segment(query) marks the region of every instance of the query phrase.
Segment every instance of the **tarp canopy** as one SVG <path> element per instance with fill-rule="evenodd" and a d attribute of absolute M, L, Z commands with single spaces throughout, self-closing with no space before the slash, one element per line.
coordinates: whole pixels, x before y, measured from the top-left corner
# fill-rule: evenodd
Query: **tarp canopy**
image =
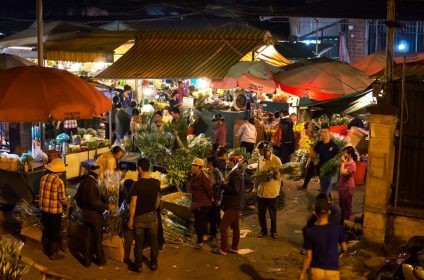
<path fill-rule="evenodd" d="M 285 66 L 292 63 L 293 62 L 289 60 L 277 51 L 273 45 L 267 45 L 269 46 L 263 45 L 265 46 L 262 46 L 256 50 L 248 53 L 240 60 L 243 61 L 264 61 L 272 65 L 280 67 Z M 254 54 L 254 59 L 252 59 L 252 54 Z"/>
<path fill-rule="evenodd" d="M 93 62 L 98 61 L 113 62 L 113 58 L 114 50 L 131 40 L 135 37 L 135 31 L 115 31 L 97 30 L 83 36 L 79 36 L 71 39 L 48 41 L 45 44 L 45 58 L 51 60 L 77 61 L 78 62 Z"/>
<path fill-rule="evenodd" d="M 153 79 L 176 78 L 224 78 L 231 66 L 238 62 L 245 54 L 262 45 L 273 43 L 273 38 L 269 32 L 257 29 L 238 28 L 240 29 L 205 29 L 175 30 L 159 29 L 145 30 L 139 34 L 133 47 L 117 61 L 108 68 L 96 76 L 96 78 L 115 79 L 131 79 L 140 78 Z"/>
<path fill-rule="evenodd" d="M 373 100 L 372 90 L 368 90 L 366 91 L 354 93 L 337 98 L 325 101 L 317 101 L 306 98 L 301 98 L 300 101 L 299 107 L 308 107 L 320 111 L 331 113 L 346 114 L 350 114 L 358 111 L 374 104 L 374 98 Z"/>
<path fill-rule="evenodd" d="M 404 58 L 405 56 L 406 68 L 406 77 L 415 76 L 424 76 L 424 53 L 408 53 L 406 54 L 396 54 L 394 60 L 393 78 L 397 79 L 401 78 L 402 74 L 402 70 Z M 386 64 L 386 56 L 385 51 L 381 51 L 364 57 L 352 63 L 352 66 L 366 73 L 370 76 L 378 79 L 383 77 Z"/>
<path fill-rule="evenodd" d="M 81 24 L 77 24 L 65 22 L 56 21 L 43 24 L 43 41 L 45 42 L 49 40 L 62 40 L 67 39 L 74 38 L 78 35 L 90 33 L 88 32 L 95 30 L 93 27 Z M 36 22 L 27 29 L 0 40 L 0 48 L 4 48 L 16 46 L 37 46 L 37 27 Z"/>
<path fill-rule="evenodd" d="M 131 40 L 135 38 L 135 31 L 128 30 L 126 31 L 111 31 L 93 28 L 89 26 L 63 22 L 53 22 L 44 24 L 44 55 L 45 59 L 81 62 L 93 62 L 98 61 L 113 62 L 113 58 L 114 50 Z M 0 47 L 24 46 L 37 47 L 37 28 L 33 25 L 28 29 L 1 40 L 0 41 Z"/>

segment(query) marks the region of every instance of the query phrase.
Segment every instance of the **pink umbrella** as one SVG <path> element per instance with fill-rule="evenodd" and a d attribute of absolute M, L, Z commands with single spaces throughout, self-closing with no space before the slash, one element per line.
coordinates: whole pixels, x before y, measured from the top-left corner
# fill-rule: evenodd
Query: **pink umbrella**
<path fill-rule="evenodd" d="M 239 87 L 250 91 L 272 93 L 276 90 L 276 84 L 273 78 L 273 73 L 277 73 L 281 69 L 262 61 L 251 61 L 247 62 L 243 61 L 237 63 L 231 67 L 227 74 L 223 79 L 219 80 L 213 80 L 212 83 L 214 87 L 224 89 L 231 89 Z"/>

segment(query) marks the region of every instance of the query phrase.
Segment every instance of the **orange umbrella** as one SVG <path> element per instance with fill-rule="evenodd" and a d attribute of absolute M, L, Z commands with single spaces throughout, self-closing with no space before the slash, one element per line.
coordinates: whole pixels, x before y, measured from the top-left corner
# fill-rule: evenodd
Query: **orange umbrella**
<path fill-rule="evenodd" d="M 80 78 L 64 70 L 34 66 L 26 66 L 0 71 L 0 121 L 5 122 L 44 122 L 49 120 L 49 117 L 55 120 L 86 119 L 105 112 L 111 110 L 111 101 L 99 91 Z"/>

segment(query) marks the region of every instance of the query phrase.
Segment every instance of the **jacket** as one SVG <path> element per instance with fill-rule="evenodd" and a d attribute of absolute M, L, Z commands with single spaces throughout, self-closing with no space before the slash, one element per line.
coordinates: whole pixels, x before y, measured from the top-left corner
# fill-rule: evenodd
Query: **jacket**
<path fill-rule="evenodd" d="M 293 129 L 293 124 L 290 118 L 288 117 L 284 117 L 286 118 L 282 118 L 280 122 L 280 126 L 282 135 L 282 140 L 281 138 L 282 143 L 294 142 L 295 141 L 295 137 Z"/>
<path fill-rule="evenodd" d="M 123 109 L 118 109 L 115 116 L 115 128 L 117 133 L 120 134 L 124 134 L 130 132 L 130 126 L 131 118 L 129 114 Z"/>
<path fill-rule="evenodd" d="M 256 143 L 257 133 L 255 125 L 252 124 L 248 122 L 242 125 L 239 130 L 237 136 L 239 139 L 241 136 L 240 142 Z"/>
<path fill-rule="evenodd" d="M 77 191 L 75 195 L 75 199 L 78 205 L 83 212 L 89 210 L 102 214 L 106 210 L 108 206 L 103 197 L 102 197 L 97 185 L 97 180 L 93 177 L 89 175 L 85 175 L 79 186 Z"/>
<path fill-rule="evenodd" d="M 242 199 L 244 192 L 244 169 L 239 163 L 229 172 L 227 179 L 227 183 L 223 185 L 224 192 L 223 193 L 222 206 L 224 210 L 228 209 L 237 210 L 241 210 L 242 206 Z"/>
<path fill-rule="evenodd" d="M 194 209 L 202 207 L 207 207 L 212 205 L 213 191 L 210 181 L 207 175 L 203 172 L 202 172 L 198 175 L 193 177 L 190 187 L 191 187 L 192 196 L 192 200 L 191 209 Z"/>
<path fill-rule="evenodd" d="M 226 128 L 225 124 L 221 124 L 216 127 L 214 131 L 214 139 L 213 143 L 218 143 L 222 146 L 225 146 L 226 144 Z"/>

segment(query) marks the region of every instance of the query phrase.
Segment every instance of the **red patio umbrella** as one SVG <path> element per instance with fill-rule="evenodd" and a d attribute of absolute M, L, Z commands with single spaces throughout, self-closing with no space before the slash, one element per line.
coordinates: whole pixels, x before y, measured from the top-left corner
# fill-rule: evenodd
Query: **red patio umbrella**
<path fill-rule="evenodd" d="M 369 87 L 374 82 L 366 74 L 345 63 L 326 58 L 316 58 L 297 62 L 288 66 L 282 67 L 280 72 L 274 76 L 278 86 L 282 90 L 288 93 L 301 97 L 306 97 L 315 100 L 326 100 L 343 96 L 349 94 L 362 91 Z"/>
<path fill-rule="evenodd" d="M 50 117 L 54 120 L 85 119 L 101 114 L 107 111 L 111 110 L 111 101 L 99 91 L 80 78 L 64 70 L 34 66 L 26 66 L 0 71 L 0 121 L 5 122 L 43 122 L 48 121 Z"/>

